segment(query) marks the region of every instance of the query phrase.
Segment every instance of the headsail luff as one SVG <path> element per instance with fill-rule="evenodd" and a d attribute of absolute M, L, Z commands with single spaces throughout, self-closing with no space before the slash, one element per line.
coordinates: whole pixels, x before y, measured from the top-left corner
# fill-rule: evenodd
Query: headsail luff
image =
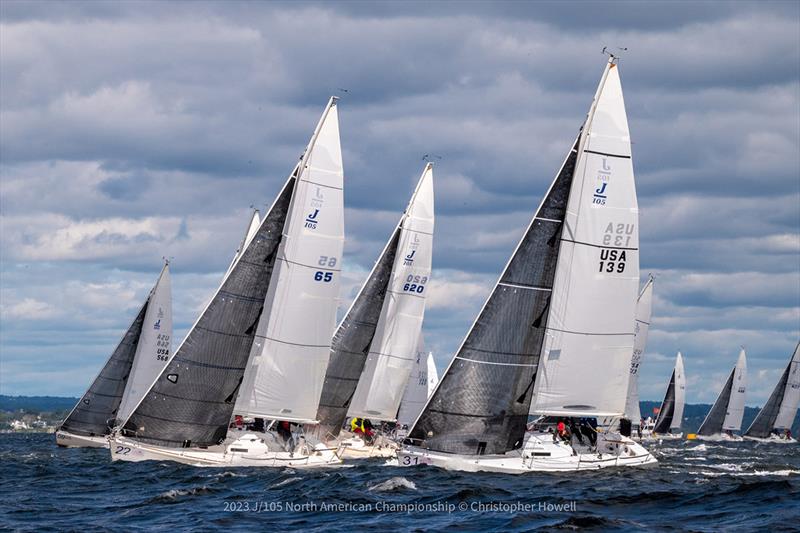
<path fill-rule="evenodd" d="M 643 354 L 646 344 L 650 324 L 652 305 L 652 290 L 654 278 L 649 276 L 637 299 L 634 345 L 630 368 L 630 375 L 624 416 L 635 425 L 639 425 L 641 418 L 639 402 L 638 383 L 639 371 Z"/>
<path fill-rule="evenodd" d="M 331 98 L 319 122 L 303 157 L 272 276 L 244 377 L 236 402 L 236 412 L 243 415 L 299 422 L 314 422 L 329 357 L 331 337 L 335 323 L 344 236 L 343 171 L 336 98 Z"/>
<path fill-rule="evenodd" d="M 150 293 L 148 307 L 145 313 L 141 333 L 131 369 L 117 415 L 118 420 L 126 420 L 130 414 L 134 406 L 137 405 L 166 364 L 171 353 L 173 329 L 172 324 L 172 301 L 169 263 L 166 261 L 156 284 Z"/>
<path fill-rule="evenodd" d="M 744 349 L 742 349 L 737 364 L 731 371 L 717 399 L 698 430 L 698 435 L 709 436 L 721 433 L 724 430 L 739 430 L 744 409 L 745 377 L 743 373 L 746 369 Z"/>
<path fill-rule="evenodd" d="M 680 427 L 680 423 L 682 416 L 682 405 L 681 408 L 681 416 L 676 416 L 676 407 L 677 385 L 679 370 L 678 366 L 682 360 L 681 353 L 678 352 L 675 365 L 663 400 L 653 430 L 656 433 L 667 434 L 672 427 L 676 427 L 673 421 L 677 418 L 677 427 Z"/>
<path fill-rule="evenodd" d="M 364 368 L 348 411 L 348 415 L 390 421 L 395 420 L 414 360 L 425 311 L 426 297 L 431 275 L 432 251 L 434 224 L 434 196 L 432 162 L 425 166 L 410 202 L 400 223 L 400 235 L 390 282 Z"/>
<path fill-rule="evenodd" d="M 131 391 L 132 381 L 136 381 L 136 388 L 149 385 L 143 385 L 142 380 L 146 381 L 146 374 L 150 374 L 150 381 L 155 376 L 151 373 L 153 365 L 164 366 L 158 357 L 165 355 L 156 352 L 162 347 L 153 344 L 160 341 L 157 329 L 155 335 L 142 333 L 146 324 L 149 330 L 156 327 L 156 321 L 161 320 L 158 326 L 166 334 L 171 337 L 172 333 L 171 320 L 171 300 L 168 265 L 165 264 L 155 284 L 148 294 L 147 298 L 111 355 L 88 389 L 58 429 L 78 435 L 89 436 L 99 436 L 109 434 L 115 422 L 124 415 L 125 405 L 133 401 L 138 402 L 141 393 L 135 390 Z M 158 318 L 160 307 L 162 316 Z M 136 361 L 145 358 L 149 361 Z"/>
<path fill-rule="evenodd" d="M 621 415 L 624 411 L 633 348 L 636 300 L 639 288 L 638 211 L 631 154 L 631 145 L 618 68 L 612 57 L 606 68 L 581 138 L 573 183 L 564 223 L 542 357 L 536 380 L 533 413 L 561 416 L 581 416 L 608 417 Z"/>
<path fill-rule="evenodd" d="M 521 445 L 527 421 L 535 373 L 542 344 L 562 225 L 577 155 L 577 138 L 560 169 L 480 312 L 409 434 L 409 443 L 448 453 L 473 454 L 503 453 Z"/>
<path fill-rule="evenodd" d="M 745 433 L 746 437 L 767 438 L 774 429 L 780 429 L 791 428 L 797 409 L 800 398 L 800 343 L 798 343 L 791 358 L 769 398 Z"/>
<path fill-rule="evenodd" d="M 409 203 L 376 262 L 333 336 L 330 361 L 327 369 L 318 412 L 320 434 L 324 437 L 337 437 L 350 409 L 360 380 L 366 382 L 367 395 L 378 366 L 373 364 L 370 372 L 364 372 L 368 357 L 384 353 L 399 353 L 407 350 L 407 339 L 391 335 L 393 329 L 402 327 L 401 335 L 415 335 L 421 327 L 421 314 L 417 319 L 410 315 L 411 324 L 398 323 L 400 313 L 409 314 L 386 300 L 396 299 L 405 284 L 402 278 L 412 275 L 430 276 L 431 240 L 433 217 L 432 164 L 427 164 Z M 413 243 L 416 249 L 409 264 L 406 258 Z M 424 279 L 423 293 L 428 280 Z M 430 225 L 425 221 L 430 217 Z M 417 239 L 415 244 L 409 239 Z"/>
<path fill-rule="evenodd" d="M 239 389 L 273 270 L 278 246 L 295 184 L 299 164 L 284 185 L 255 235 L 237 258 L 215 293 L 163 370 L 122 428 L 124 434 L 151 443 L 171 447 L 216 445 L 225 438 L 235 399 Z"/>

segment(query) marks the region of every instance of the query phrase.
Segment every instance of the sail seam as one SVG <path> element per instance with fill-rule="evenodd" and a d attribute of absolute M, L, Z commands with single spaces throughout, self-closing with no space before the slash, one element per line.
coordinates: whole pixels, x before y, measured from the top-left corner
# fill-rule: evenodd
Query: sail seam
<path fill-rule="evenodd" d="M 536 216 L 533 218 L 536 220 L 546 221 L 548 222 L 559 223 L 559 224 L 563 222 L 563 220 L 560 220 L 542 217 Z"/>
<path fill-rule="evenodd" d="M 314 269 L 322 271 L 333 272 L 341 272 L 341 269 L 326 268 L 322 266 L 316 265 L 309 265 L 288 259 L 284 256 L 285 257 L 278 257 L 277 260 L 282 261 L 299 266 L 302 266 L 310 269 Z"/>
<path fill-rule="evenodd" d="M 606 156 L 611 157 L 627 159 L 631 159 L 631 155 L 624 155 L 608 153 L 592 150 L 584 149 L 584 153 L 589 153 L 593 154 Z"/>
<path fill-rule="evenodd" d="M 296 346 L 316 348 L 329 348 L 329 345 L 317 345 L 309 344 L 295 343 L 288 341 L 281 340 L 276 338 L 269 337 L 265 336 L 257 335 L 254 337 L 269 340 L 283 344 L 291 345 Z"/>
<path fill-rule="evenodd" d="M 491 365 L 504 366 L 527 367 L 537 367 L 540 365 L 536 364 L 510 363 L 493 362 L 476 360 L 460 356 L 456 356 L 456 359 L 458 359 L 476 363 Z"/>
<path fill-rule="evenodd" d="M 300 178 L 299 181 L 331 189 L 338 190 L 343 190 L 343 187 L 337 187 L 320 183 Z"/>
<path fill-rule="evenodd" d="M 547 326 L 546 329 L 552 331 L 556 331 L 562 333 L 579 335 L 594 336 L 634 336 L 636 333 L 602 333 L 586 332 L 582 332 L 567 330 L 560 329 Z"/>
<path fill-rule="evenodd" d="M 561 238 L 562 243 L 564 241 L 587 246 L 599 248 L 621 250 L 628 250 L 635 251 L 639 248 L 623 247 L 614 246 L 606 245 L 602 245 L 583 242 L 569 239 Z"/>
<path fill-rule="evenodd" d="M 500 285 L 517 288 L 530 290 L 541 291 L 552 292 L 552 288 L 536 287 L 538 286 L 516 284 L 505 282 L 498 282 L 498 285 Z"/>

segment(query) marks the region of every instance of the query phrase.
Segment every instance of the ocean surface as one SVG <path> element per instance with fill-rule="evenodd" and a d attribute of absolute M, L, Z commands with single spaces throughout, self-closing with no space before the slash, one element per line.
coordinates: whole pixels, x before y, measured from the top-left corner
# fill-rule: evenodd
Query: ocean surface
<path fill-rule="evenodd" d="M 40 531 L 147 530 L 215 530 L 326 531 L 383 530 L 418 531 L 452 528 L 462 531 L 557 529 L 593 528 L 598 530 L 745 531 L 800 530 L 800 446 L 752 443 L 666 442 L 649 446 L 660 462 L 657 466 L 568 474 L 533 474 L 514 476 L 449 472 L 430 467 L 404 468 L 384 465 L 384 460 L 364 461 L 351 466 L 322 470 L 197 468 L 168 463 L 111 463 L 106 449 L 58 449 L 51 434 L 1 434 L 0 439 L 0 530 Z"/>

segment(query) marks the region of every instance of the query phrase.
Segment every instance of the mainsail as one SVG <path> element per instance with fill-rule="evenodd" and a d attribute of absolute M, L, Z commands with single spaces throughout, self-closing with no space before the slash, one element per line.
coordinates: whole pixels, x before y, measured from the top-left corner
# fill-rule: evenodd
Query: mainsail
<path fill-rule="evenodd" d="M 653 429 L 654 432 L 664 434 L 669 433 L 671 429 L 680 429 L 681 425 L 685 398 L 685 379 L 683 367 L 682 354 L 678 352 L 674 369 L 664 398 L 660 407 L 658 416 Z"/>
<path fill-rule="evenodd" d="M 397 422 L 400 427 L 409 426 L 415 421 L 438 382 L 438 376 L 432 354 L 426 351 L 422 333 L 420 333 L 415 362 L 404 393 L 397 416 Z"/>
<path fill-rule="evenodd" d="M 336 437 L 347 415 L 389 420 L 395 417 L 402 392 L 409 375 L 423 316 L 427 284 L 430 277 L 434 217 L 432 167 L 429 162 L 425 168 L 407 208 L 354 301 L 337 329 L 333 339 L 318 412 L 321 434 Z"/>
<path fill-rule="evenodd" d="M 173 332 L 172 321 L 172 300 L 169 267 L 167 262 L 163 268 L 158 280 L 151 292 L 140 335 L 132 367 L 117 415 L 117 419 L 122 421 L 127 419 L 135 405 L 137 405 L 166 364 L 169 358 Z"/>
<path fill-rule="evenodd" d="M 158 306 L 165 310 L 163 320 L 163 332 L 171 338 L 171 309 L 168 268 L 165 264 L 158 280 L 127 330 L 107 361 L 88 389 L 61 425 L 59 429 L 78 435 L 89 436 L 100 436 L 109 434 L 115 420 L 120 419 L 120 406 L 129 390 L 129 382 L 134 374 L 134 364 L 141 368 L 139 376 L 152 370 L 152 365 L 158 365 L 159 349 L 163 349 L 149 332 L 143 336 L 143 327 L 147 324 L 148 328 L 152 328 L 158 315 Z M 140 365 L 136 364 L 137 359 L 148 360 Z M 158 294 L 156 303 L 153 296 Z"/>
<path fill-rule="evenodd" d="M 638 208 L 631 155 L 631 144 L 618 69 L 613 60 L 608 65 L 600 85 L 581 140 L 573 185 L 564 222 L 541 363 L 536 380 L 534 413 L 558 416 L 582 416 L 605 417 L 622 415 L 625 407 L 634 337 L 636 302 L 639 287 Z"/>
<path fill-rule="evenodd" d="M 286 182 L 255 233 L 248 241 L 225 276 L 222 283 L 162 372 L 122 428 L 123 433 L 147 442 L 170 447 L 216 445 L 224 440 L 244 377 L 257 329 L 261 329 L 274 298 L 275 285 L 273 281 L 282 263 L 295 256 L 286 252 L 286 248 L 292 248 L 293 226 L 298 220 L 289 221 L 291 212 L 299 219 L 298 211 L 314 205 L 309 197 L 309 173 L 323 182 L 330 178 L 325 171 L 317 173 L 317 167 L 337 157 L 341 161 L 340 152 L 331 154 L 328 149 L 314 150 L 314 142 L 320 132 L 319 124 L 310 145 Z M 321 272 L 319 283 L 332 284 L 334 275 L 330 257 L 326 257 L 324 267 L 320 253 L 318 269 L 313 273 Z M 337 201 L 333 201 L 332 213 L 325 213 L 334 221 L 341 216 L 341 189 Z M 326 107 L 321 124 L 329 114 L 335 122 L 336 99 L 332 98 Z M 325 139 L 331 141 L 334 136 L 338 150 L 338 125 L 326 130 Z M 318 225 L 320 211 L 307 212 L 307 224 Z M 312 331 L 325 325 L 312 324 L 307 327 Z M 307 264 L 309 257 L 296 257 Z M 299 184 L 301 175 L 305 178 L 303 184 Z"/>
<path fill-rule="evenodd" d="M 634 346 L 630 367 L 630 375 L 624 415 L 635 426 L 640 424 L 641 416 L 639 403 L 638 382 L 639 370 L 643 353 L 646 345 L 651 316 L 652 304 L 652 290 L 654 278 L 650 276 L 638 296 L 636 311 Z"/>
<path fill-rule="evenodd" d="M 250 416 L 299 422 L 314 422 L 326 369 L 328 365 L 331 337 L 335 323 L 344 235 L 343 170 L 336 99 L 332 98 L 322 115 L 304 155 L 284 228 L 283 237 L 277 250 L 274 272 L 270 279 L 261 319 L 257 325 L 255 337 L 235 407 L 237 413 Z"/>
<path fill-rule="evenodd" d="M 800 399 L 800 343 L 798 343 L 788 364 L 781 376 L 779 381 L 766 403 L 745 433 L 746 436 L 761 438 L 768 438 L 774 429 L 782 429 L 791 428 L 795 417 Z"/>
<path fill-rule="evenodd" d="M 565 405 L 565 386 L 574 386 L 598 400 L 592 412 L 623 412 L 625 395 L 608 410 L 601 388 L 617 386 L 625 392 L 633 337 L 634 311 L 638 279 L 638 238 L 636 228 L 636 204 L 627 127 L 617 65 L 609 61 L 583 129 L 476 320 L 414 426 L 407 442 L 437 451 L 467 455 L 500 454 L 521 447 L 535 386 L 545 412 L 580 406 L 582 415 L 590 406 Z M 564 375 L 554 366 L 547 381 L 552 387 L 541 387 L 536 373 L 543 352 L 554 362 L 560 357 L 568 363 L 568 370 L 582 376 L 576 385 L 554 379 Z M 593 334 L 594 325 L 583 323 L 589 318 L 575 312 L 576 305 L 565 305 L 570 290 L 580 296 L 579 306 L 586 306 L 609 339 Z M 583 352 L 579 369 L 571 368 L 576 362 L 572 349 Z M 575 336 L 585 336 L 591 342 L 573 342 Z M 599 385 L 586 384 L 596 379 Z M 545 341 L 551 349 L 542 349 Z"/>
<path fill-rule="evenodd" d="M 746 361 L 745 350 L 742 348 L 736 365 L 731 371 L 721 392 L 699 429 L 698 434 L 704 436 L 714 435 L 726 431 L 735 431 L 740 429 L 743 415 L 746 383 Z"/>

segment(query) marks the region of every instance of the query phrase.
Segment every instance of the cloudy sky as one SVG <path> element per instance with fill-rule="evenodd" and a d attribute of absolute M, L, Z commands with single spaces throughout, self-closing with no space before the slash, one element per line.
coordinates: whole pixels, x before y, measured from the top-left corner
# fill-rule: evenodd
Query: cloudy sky
<path fill-rule="evenodd" d="M 749 353 L 749 405 L 764 403 L 800 335 L 800 7 L 797 2 L 574 3 L 262 3 L 4 2 L 0 3 L 0 162 L 1 184 L 0 391 L 5 394 L 80 395 L 109 354 L 157 276 L 163 256 L 172 257 L 176 337 L 182 337 L 221 278 L 247 222 L 250 207 L 270 202 L 301 152 L 329 95 L 341 94 L 341 133 L 345 159 L 347 242 L 342 307 L 349 303 L 407 202 L 428 153 L 437 154 L 435 174 L 437 218 L 434 271 L 424 332 L 441 368 L 449 361 L 544 193 L 584 117 L 604 65 L 603 46 L 627 47 L 620 65 L 631 129 L 641 215 L 641 269 L 656 274 L 654 317 L 639 385 L 643 399 L 661 399 L 677 349 L 685 353 L 689 402 L 712 402 L 744 343 Z"/>

